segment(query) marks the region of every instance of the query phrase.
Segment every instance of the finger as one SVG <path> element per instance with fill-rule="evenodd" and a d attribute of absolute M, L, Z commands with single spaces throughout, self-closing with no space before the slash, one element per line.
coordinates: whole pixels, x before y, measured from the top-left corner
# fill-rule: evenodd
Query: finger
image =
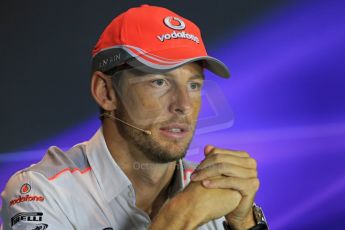
<path fill-rule="evenodd" d="M 243 158 L 245 157 L 239 157 L 227 154 L 213 154 L 208 156 L 197 166 L 197 167 L 195 172 L 211 166 L 214 165 L 222 163 L 227 163 L 231 164 L 250 169 L 256 169 L 257 167 L 257 163 L 255 159 L 249 157 Z"/>
<path fill-rule="evenodd" d="M 236 165 L 228 163 L 218 163 L 220 164 L 216 164 L 209 166 L 211 167 L 206 167 L 200 170 L 199 170 L 192 174 L 191 179 L 194 181 L 198 181 L 217 176 L 228 176 L 242 178 L 256 178 L 257 176 L 257 170 L 255 169 L 250 169 L 246 168 Z"/>
<path fill-rule="evenodd" d="M 259 188 L 260 184 L 258 178 L 253 178 L 247 179 L 231 177 L 222 177 L 224 178 L 209 180 L 205 180 L 201 183 L 207 188 L 217 188 L 228 189 L 232 189 L 236 190 L 240 192 L 242 196 L 255 196 L 255 195 Z"/>
<path fill-rule="evenodd" d="M 211 154 L 216 154 L 214 153 L 220 154 L 218 153 L 224 154 L 228 154 L 233 155 L 239 157 L 250 157 L 249 153 L 245 151 L 243 151 L 227 149 L 218 148 L 214 147 L 211 151 Z"/>
<path fill-rule="evenodd" d="M 212 152 L 215 147 L 211 145 L 206 145 L 204 149 L 204 155 L 206 156 Z"/>

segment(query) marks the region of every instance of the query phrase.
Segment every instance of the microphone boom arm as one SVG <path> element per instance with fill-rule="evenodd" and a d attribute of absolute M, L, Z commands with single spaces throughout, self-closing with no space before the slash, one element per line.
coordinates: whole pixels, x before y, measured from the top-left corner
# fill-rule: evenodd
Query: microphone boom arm
<path fill-rule="evenodd" d="M 143 133 L 147 135 L 151 135 L 153 133 L 149 130 L 145 130 L 134 126 L 114 116 L 110 114 L 106 113 L 102 113 L 99 117 L 100 118 L 109 118 L 113 120 L 117 120 L 121 122 L 126 125 L 138 130 L 143 132 Z"/>

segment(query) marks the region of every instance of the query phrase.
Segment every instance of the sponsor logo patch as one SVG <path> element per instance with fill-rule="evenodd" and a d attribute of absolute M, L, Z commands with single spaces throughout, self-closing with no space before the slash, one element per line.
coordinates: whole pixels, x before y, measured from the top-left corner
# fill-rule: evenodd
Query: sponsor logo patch
<path fill-rule="evenodd" d="M 19 222 L 23 221 L 32 222 L 37 222 L 42 221 L 43 212 L 24 212 L 23 213 L 19 213 L 12 217 L 11 220 L 11 226 L 13 226 Z"/>
<path fill-rule="evenodd" d="M 170 28 L 176 30 L 181 30 L 185 29 L 186 25 L 185 24 L 182 20 L 176 17 L 169 16 L 164 19 L 164 24 Z M 171 21 L 174 20 L 174 22 Z M 178 24 L 175 23 L 177 22 Z"/>
<path fill-rule="evenodd" d="M 45 223 L 36 225 L 36 227 L 31 230 L 43 230 L 48 228 L 48 224 L 43 224 Z"/>
<path fill-rule="evenodd" d="M 28 195 L 24 196 L 19 196 L 18 198 L 10 200 L 10 206 L 12 206 L 19 203 L 26 202 L 43 202 L 45 198 L 43 196 L 31 195 Z"/>
<path fill-rule="evenodd" d="M 27 183 L 26 183 L 22 185 L 20 189 L 20 193 L 22 194 L 26 194 L 30 192 L 31 190 L 31 185 Z"/>
<path fill-rule="evenodd" d="M 191 40 L 197 43 L 199 43 L 199 38 L 194 35 L 184 32 L 186 31 L 178 32 L 174 31 L 171 33 L 166 33 L 156 37 L 162 42 L 166 41 L 164 40 L 179 39 L 186 39 Z"/>
<path fill-rule="evenodd" d="M 169 17 L 165 17 L 163 21 L 166 26 L 174 30 L 172 33 L 168 33 L 160 35 L 157 35 L 157 38 L 162 42 L 173 39 L 187 39 L 199 44 L 200 42 L 198 37 L 192 34 L 186 33 L 188 32 L 183 31 L 186 27 L 185 23 L 180 19 L 176 17 L 168 16 Z M 180 31 L 178 32 L 174 31 L 176 30 Z"/>
<path fill-rule="evenodd" d="M 121 61 L 121 53 L 119 53 L 114 55 L 113 55 L 107 58 L 102 60 L 101 62 L 100 60 L 99 67 L 100 68 L 104 68 L 102 67 L 107 66 L 113 63 L 116 63 Z"/>

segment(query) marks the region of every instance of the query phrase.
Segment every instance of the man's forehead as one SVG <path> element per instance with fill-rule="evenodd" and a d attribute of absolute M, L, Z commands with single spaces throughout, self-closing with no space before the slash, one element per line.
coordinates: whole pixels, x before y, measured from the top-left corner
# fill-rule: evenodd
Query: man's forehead
<path fill-rule="evenodd" d="M 162 73 L 161 75 L 173 78 L 177 76 L 175 75 L 188 78 L 190 80 L 195 79 L 199 79 L 204 80 L 205 78 L 204 73 L 202 72 L 192 72 L 189 74 L 188 75 L 184 74 L 179 75 L 178 73 L 174 73 L 169 72 L 165 73 Z"/>
<path fill-rule="evenodd" d="M 160 71 L 144 72 L 137 69 L 128 69 L 123 71 L 127 72 L 123 75 L 126 75 L 128 79 L 134 78 L 140 81 L 140 79 L 145 80 L 143 79 L 158 77 L 176 78 L 188 80 L 192 80 L 197 79 L 204 80 L 205 78 L 204 74 L 204 70 L 202 66 L 196 63 L 189 63 L 174 69 L 166 72 Z"/>

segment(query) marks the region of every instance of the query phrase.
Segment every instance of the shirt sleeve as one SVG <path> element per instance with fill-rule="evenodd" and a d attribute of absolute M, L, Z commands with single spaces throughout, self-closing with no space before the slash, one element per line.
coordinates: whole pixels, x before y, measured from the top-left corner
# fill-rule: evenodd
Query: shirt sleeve
<path fill-rule="evenodd" d="M 12 176 L 1 195 L 2 199 L 2 205 L 1 214 L 3 221 L 3 230 L 42 230 L 46 229 L 51 230 L 71 230 L 75 229 L 63 211 L 61 203 L 59 199 L 61 195 L 52 185 L 48 179 L 39 173 L 30 171 L 21 171 Z"/>

